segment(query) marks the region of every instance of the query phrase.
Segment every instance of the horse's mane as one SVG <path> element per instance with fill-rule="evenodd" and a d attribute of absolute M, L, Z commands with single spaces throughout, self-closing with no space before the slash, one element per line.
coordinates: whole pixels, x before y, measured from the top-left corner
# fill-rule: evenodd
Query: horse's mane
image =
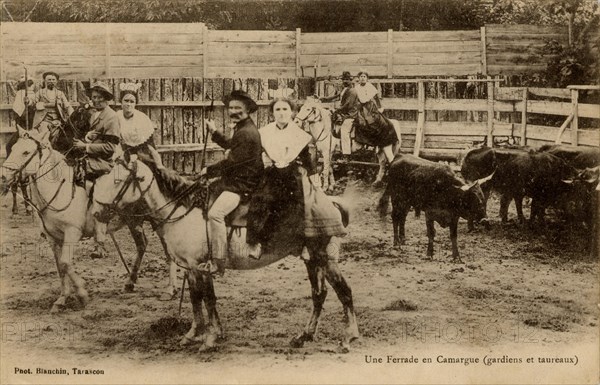
<path fill-rule="evenodd" d="M 151 164 L 147 164 L 153 173 L 156 179 L 158 187 L 167 200 L 176 200 L 187 208 L 189 208 L 196 203 L 197 198 L 196 194 L 202 189 L 200 185 L 196 187 L 192 187 L 196 182 L 180 175 L 175 170 L 164 168 L 165 169 L 160 169 Z"/>

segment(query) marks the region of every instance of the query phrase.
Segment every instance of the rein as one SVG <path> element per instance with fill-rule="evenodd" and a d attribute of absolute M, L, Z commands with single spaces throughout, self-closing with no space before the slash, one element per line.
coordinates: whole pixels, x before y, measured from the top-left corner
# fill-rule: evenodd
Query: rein
<path fill-rule="evenodd" d="M 308 122 L 309 124 L 318 122 L 323 120 L 322 114 L 320 109 L 313 107 L 311 111 L 307 115 L 307 116 L 302 119 L 303 118 L 296 118 L 303 123 Z M 309 131 L 313 137 L 315 143 L 317 143 L 325 140 L 326 138 L 325 126 L 323 124 L 323 127 L 320 133 L 315 137 L 309 129 Z M 313 120 L 308 119 L 313 113 L 315 116 Z"/>

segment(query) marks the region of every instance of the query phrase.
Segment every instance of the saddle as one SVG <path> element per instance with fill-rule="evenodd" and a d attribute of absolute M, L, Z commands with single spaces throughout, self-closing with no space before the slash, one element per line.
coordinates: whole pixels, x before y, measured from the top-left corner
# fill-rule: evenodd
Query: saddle
<path fill-rule="evenodd" d="M 250 205 L 250 201 L 245 201 L 247 202 L 242 202 L 237 206 L 235 210 L 228 215 L 225 219 L 226 223 L 226 226 L 231 227 L 247 227 L 247 217 L 249 210 Z"/>

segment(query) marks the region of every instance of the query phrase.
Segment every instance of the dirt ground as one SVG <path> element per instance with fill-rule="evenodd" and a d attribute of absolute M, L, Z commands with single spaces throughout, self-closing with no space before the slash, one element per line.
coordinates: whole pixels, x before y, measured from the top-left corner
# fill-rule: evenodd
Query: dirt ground
<path fill-rule="evenodd" d="M 167 280 L 167 268 L 158 238 L 147 228 L 150 243 L 135 293 L 124 293 L 125 270 L 111 244 L 111 258 L 93 261 L 87 256 L 91 242 L 82 241 L 74 263 L 77 272 L 85 279 L 92 299 L 84 309 L 73 299 L 63 314 L 49 314 L 52 304 L 59 294 L 59 281 L 53 256 L 30 216 L 10 217 L 9 197 L 3 199 L 1 230 L 2 383 L 85 383 L 132 382 L 141 383 L 290 382 L 297 383 L 434 382 L 438 383 L 483 382 L 597 382 L 598 378 L 598 259 L 588 255 L 585 229 L 567 227 L 554 220 L 545 229 L 533 229 L 515 224 L 500 226 L 497 199 L 493 196 L 487 209 L 493 226 L 469 234 L 464 219 L 459 224 L 459 247 L 465 264 L 451 264 L 448 230 L 438 228 L 434 260 L 424 259 L 427 242 L 424 219 L 408 215 L 406 245 L 399 249 L 392 248 L 391 218 L 381 221 L 375 209 L 381 191 L 361 182 L 352 182 L 344 195 L 354 203 L 349 231 L 343 243 L 340 266 L 352 289 L 361 336 L 349 354 L 338 353 L 337 342 L 343 333 L 342 307 L 330 289 L 318 332 L 319 339 L 299 349 L 289 348 L 289 340 L 303 328 L 311 312 L 310 287 L 302 260 L 293 256 L 257 271 L 229 271 L 215 282 L 219 309 L 226 336 L 217 352 L 197 353 L 197 347 L 179 347 L 179 340 L 191 323 L 191 305 L 186 291 L 182 313 L 178 316 L 179 300 L 159 301 Z M 524 364 L 527 357 L 577 357 L 578 364 Z M 116 236 L 130 263 L 136 251 L 127 231 L 122 229 Z M 65 368 L 70 375 L 24 375 L 16 369 Z M 444 357 L 478 357 L 479 363 L 443 363 Z M 522 363 L 481 363 L 487 357 L 522 359 Z M 387 356 L 419 359 L 419 363 L 387 363 Z M 74 374 L 74 368 L 104 370 L 96 375 Z M 517 216 L 511 206 L 511 219 Z M 429 356 L 433 363 L 421 361 Z"/>

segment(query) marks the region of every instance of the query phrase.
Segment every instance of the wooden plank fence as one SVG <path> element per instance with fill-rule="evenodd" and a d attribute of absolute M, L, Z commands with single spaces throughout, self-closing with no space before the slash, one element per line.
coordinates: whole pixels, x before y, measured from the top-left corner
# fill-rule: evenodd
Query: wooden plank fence
<path fill-rule="evenodd" d="M 19 79 L 25 65 L 29 68 L 31 76 L 38 77 L 46 70 L 52 69 L 66 79 L 80 79 L 96 77 L 113 78 L 172 78 L 181 77 L 224 78 L 249 78 L 325 76 L 336 76 L 346 70 L 356 73 L 361 68 L 378 77 L 417 76 L 439 76 L 517 74 L 540 71 L 545 68 L 548 57 L 542 56 L 544 44 L 551 39 L 566 43 L 567 33 L 565 28 L 522 25 L 488 25 L 478 30 L 458 31 L 404 31 L 317 33 L 304 33 L 299 29 L 292 31 L 228 31 L 210 30 L 202 23 L 8 23 L 0 25 L 1 80 Z"/>
<path fill-rule="evenodd" d="M 538 147 L 544 144 L 563 143 L 586 146 L 600 146 L 600 108 L 595 104 L 583 104 L 578 101 L 577 93 L 583 89 L 598 92 L 600 86 L 570 86 L 566 89 L 510 87 L 500 87 L 502 78 L 476 78 L 470 79 L 373 79 L 372 83 L 379 89 L 382 96 L 382 104 L 388 117 L 399 120 L 402 133 L 402 151 L 430 158 L 456 159 L 468 148 L 481 143 L 493 144 L 509 141 L 519 144 Z M 573 116 L 563 127 L 528 124 L 530 114 L 558 115 L 567 118 Z M 315 87 L 320 96 L 328 96 L 340 89 L 336 81 L 319 81 Z M 597 119 L 595 128 L 580 129 L 577 124 L 577 118 Z M 565 100 L 528 100 L 529 95 L 540 97 L 560 98 Z"/>
<path fill-rule="evenodd" d="M 121 82 L 140 82 L 138 109 L 147 114 L 155 124 L 156 128 L 154 139 L 166 165 L 184 174 L 198 173 L 206 134 L 204 125 L 207 109 L 215 99 L 213 117 L 218 127 L 225 127 L 225 134 L 231 134 L 228 128 L 229 119 L 222 102 L 223 97 L 235 89 L 242 89 L 250 94 L 259 104 L 259 110 L 251 115 L 257 125 L 262 126 L 269 122 L 268 104 L 275 94 L 285 92 L 303 99 L 312 94 L 313 79 L 277 78 L 239 78 L 235 79 L 187 77 L 183 78 L 144 79 L 122 78 L 104 80 L 113 90 L 115 95 L 119 95 L 118 88 Z M 11 110 L 15 95 L 16 81 L 0 82 L 0 157 L 5 157 L 5 144 L 16 129 Z M 59 88 L 65 91 L 67 98 L 75 106 L 88 100 L 85 91 L 94 78 L 85 81 L 63 80 L 59 81 Z M 209 140 L 207 151 L 207 165 L 216 162 L 223 156 L 223 150 Z M 120 104 L 114 103 L 113 108 L 118 109 Z"/>

